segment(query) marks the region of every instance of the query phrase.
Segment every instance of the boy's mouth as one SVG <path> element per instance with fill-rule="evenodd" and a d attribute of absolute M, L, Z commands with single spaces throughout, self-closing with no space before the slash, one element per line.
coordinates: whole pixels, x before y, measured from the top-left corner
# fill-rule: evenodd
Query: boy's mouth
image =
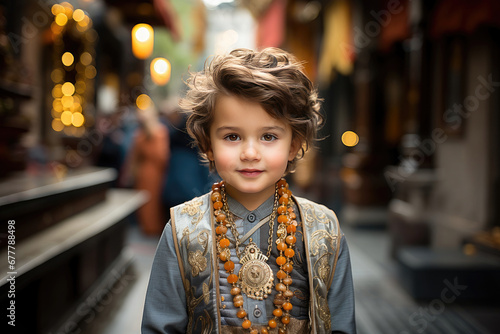
<path fill-rule="evenodd" d="M 254 169 L 242 169 L 237 171 L 244 176 L 249 177 L 255 177 L 259 175 L 263 172 L 262 170 Z"/>

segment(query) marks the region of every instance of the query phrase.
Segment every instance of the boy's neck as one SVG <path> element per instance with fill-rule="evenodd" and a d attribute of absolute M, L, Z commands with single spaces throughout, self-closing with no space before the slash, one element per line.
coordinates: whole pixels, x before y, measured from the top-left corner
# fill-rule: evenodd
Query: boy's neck
<path fill-rule="evenodd" d="M 235 216 L 243 219 L 250 214 L 254 214 L 256 219 L 260 220 L 271 214 L 273 209 L 274 200 L 274 196 L 270 196 L 267 200 L 254 210 L 250 210 L 229 195 L 227 195 L 227 202 L 229 211 Z"/>
<path fill-rule="evenodd" d="M 238 191 L 229 185 L 226 185 L 226 190 L 228 194 L 242 205 L 249 211 L 253 211 L 265 202 L 268 198 L 274 194 L 274 191 L 267 193 L 250 194 L 246 193 L 242 193 Z"/>
<path fill-rule="evenodd" d="M 253 211 L 259 207 L 259 206 L 265 202 L 265 198 L 263 201 L 259 198 L 252 198 L 252 196 L 246 196 L 242 199 L 241 196 L 237 197 L 231 196 L 242 205 L 249 211 Z"/>

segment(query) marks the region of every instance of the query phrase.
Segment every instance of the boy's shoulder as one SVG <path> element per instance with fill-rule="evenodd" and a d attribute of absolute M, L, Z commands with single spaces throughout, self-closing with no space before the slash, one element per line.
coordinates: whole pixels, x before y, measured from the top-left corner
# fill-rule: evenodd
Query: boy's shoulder
<path fill-rule="evenodd" d="M 175 217 L 178 218 L 184 216 L 190 217 L 191 219 L 195 221 L 202 218 L 205 212 L 209 209 L 210 192 L 185 202 L 177 205 L 171 208 L 171 217 Z"/>
<path fill-rule="evenodd" d="M 293 196 L 296 201 L 299 205 L 302 210 L 311 210 L 324 212 L 326 214 L 334 215 L 337 220 L 336 215 L 334 211 L 323 204 L 317 203 L 306 198 L 301 197 L 297 196 Z"/>
<path fill-rule="evenodd" d="M 339 226 L 339 222 L 337 216 L 334 211 L 322 204 L 314 202 L 308 199 L 300 197 L 294 196 L 294 198 L 299 206 L 303 221 L 307 225 L 309 223 L 315 222 L 321 224 L 331 224 L 333 229 L 337 229 Z"/>

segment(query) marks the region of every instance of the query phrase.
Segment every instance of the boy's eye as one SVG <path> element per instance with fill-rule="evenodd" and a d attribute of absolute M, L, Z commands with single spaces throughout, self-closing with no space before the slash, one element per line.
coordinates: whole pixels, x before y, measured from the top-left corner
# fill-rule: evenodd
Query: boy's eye
<path fill-rule="evenodd" d="M 278 138 L 274 135 L 270 134 L 264 134 L 262 137 L 263 140 L 266 141 L 273 141 L 277 139 Z"/>
<path fill-rule="evenodd" d="M 235 134 L 230 134 L 228 135 L 227 135 L 223 138 L 226 140 L 231 141 L 235 141 L 239 140 L 239 136 Z"/>

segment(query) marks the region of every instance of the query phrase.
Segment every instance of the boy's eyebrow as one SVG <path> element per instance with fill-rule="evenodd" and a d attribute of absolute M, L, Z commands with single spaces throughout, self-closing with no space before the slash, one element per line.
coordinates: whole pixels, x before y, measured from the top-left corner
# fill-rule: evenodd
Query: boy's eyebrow
<path fill-rule="evenodd" d="M 286 132 L 285 128 L 284 128 L 280 126 L 269 126 L 271 127 L 266 127 L 262 128 L 262 130 L 267 131 L 279 131 Z"/>
<path fill-rule="evenodd" d="M 222 126 L 216 129 L 216 133 L 218 133 L 226 131 L 239 131 L 240 129 L 239 127 L 227 126 Z M 262 131 L 277 131 L 286 132 L 285 128 L 284 128 L 280 126 L 271 126 L 269 127 L 264 127 L 263 126 Z"/>
<path fill-rule="evenodd" d="M 227 131 L 237 131 L 241 129 L 237 127 L 227 126 L 222 126 L 216 129 L 216 133 Z"/>

